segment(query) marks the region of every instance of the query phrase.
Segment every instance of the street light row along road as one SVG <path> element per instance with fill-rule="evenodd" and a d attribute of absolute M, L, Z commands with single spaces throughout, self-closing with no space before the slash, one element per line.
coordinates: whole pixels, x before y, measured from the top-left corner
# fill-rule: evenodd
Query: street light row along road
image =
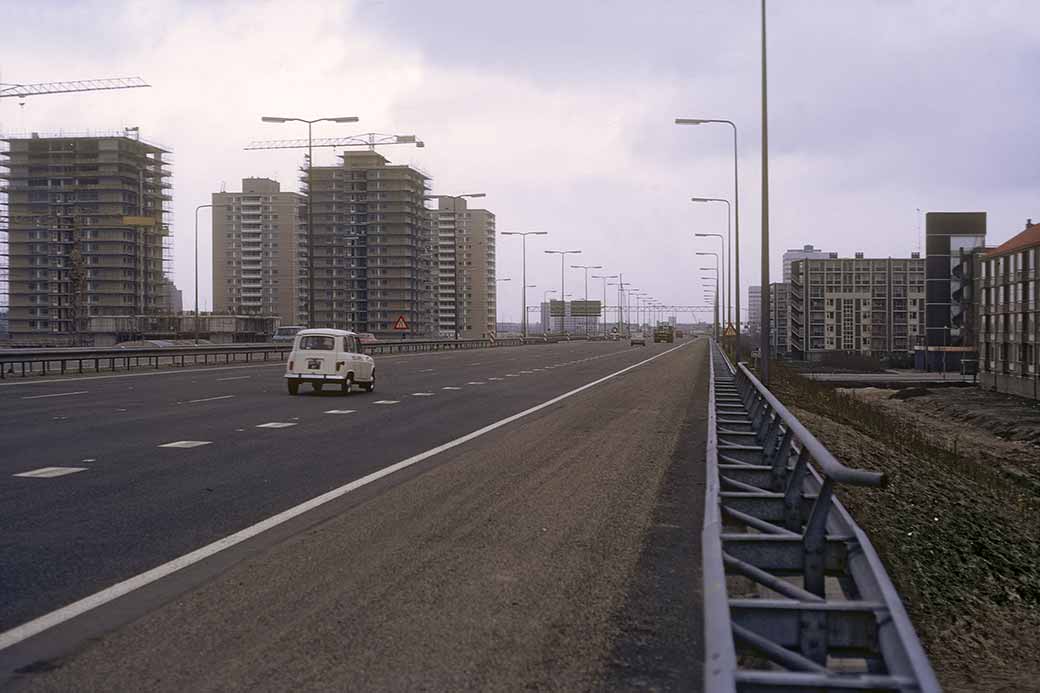
<path fill-rule="evenodd" d="M 0 628 L 11 628 L 190 552 L 332 489 L 471 432 L 483 422 L 491 423 L 613 374 L 635 388 L 641 379 L 624 370 L 645 360 L 648 351 L 626 349 L 614 343 L 572 343 L 476 352 L 382 358 L 381 385 L 375 394 L 285 396 L 279 372 L 270 367 L 208 373 L 209 369 L 128 379 L 93 380 L 89 386 L 75 388 L 69 381 L 11 388 L 0 404 L 8 425 L 5 443 L 14 454 L 0 465 L 0 503 L 7 538 L 0 561 L 4 567 L 5 599 L 0 608 Z M 35 468 L 64 466 L 85 467 L 85 471 L 51 479 L 12 476 Z M 159 446 L 182 441 L 209 442 L 203 446 L 176 448 Z M 67 397 L 22 399 L 72 391 L 88 391 Z"/>

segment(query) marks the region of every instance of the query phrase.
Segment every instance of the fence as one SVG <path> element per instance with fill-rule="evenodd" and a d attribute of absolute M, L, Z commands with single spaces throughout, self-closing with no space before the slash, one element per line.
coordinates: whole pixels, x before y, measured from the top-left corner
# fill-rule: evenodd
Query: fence
<path fill-rule="evenodd" d="M 174 367 L 179 366 L 242 363 L 257 361 L 284 360 L 291 349 L 292 343 L 264 343 L 256 344 L 207 345 L 179 347 L 121 348 L 12 349 L 0 351 L 0 380 L 12 376 L 21 376 L 113 371 L 120 369 L 146 368 L 159 369 L 164 365 Z M 524 345 L 524 339 L 482 339 L 458 340 L 417 340 L 394 342 L 381 342 L 364 346 L 365 353 L 374 354 L 411 353 Z"/>
<path fill-rule="evenodd" d="M 705 635 L 705 690 L 711 693 L 820 692 L 861 690 L 939 692 L 939 686 L 898 595 L 870 541 L 833 494 L 837 484 L 880 487 L 886 482 L 882 474 L 845 467 L 740 363 L 735 370 L 713 342 L 709 388 L 706 503 L 702 541 Z"/>

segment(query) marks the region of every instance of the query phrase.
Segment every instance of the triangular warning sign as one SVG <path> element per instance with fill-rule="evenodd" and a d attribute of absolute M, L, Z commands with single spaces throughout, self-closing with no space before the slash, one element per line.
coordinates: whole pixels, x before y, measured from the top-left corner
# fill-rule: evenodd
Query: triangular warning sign
<path fill-rule="evenodd" d="M 736 336 L 736 329 L 731 321 L 724 329 L 723 336 L 728 337 L 732 337 Z"/>
<path fill-rule="evenodd" d="M 404 316 L 400 315 L 396 320 L 393 326 L 393 330 L 409 330 L 408 324 Z"/>

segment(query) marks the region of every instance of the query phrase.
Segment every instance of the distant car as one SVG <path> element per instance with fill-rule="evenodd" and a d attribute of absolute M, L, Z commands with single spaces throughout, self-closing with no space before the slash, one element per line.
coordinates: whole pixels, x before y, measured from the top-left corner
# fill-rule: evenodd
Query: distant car
<path fill-rule="evenodd" d="M 374 344 L 378 342 L 378 340 L 374 334 L 370 333 L 357 333 L 359 340 L 362 345 L 369 344 Z"/>
<path fill-rule="evenodd" d="M 352 332 L 333 329 L 303 329 L 297 333 L 288 361 L 285 376 L 289 394 L 297 396 L 301 383 L 309 383 L 316 392 L 321 392 L 325 385 L 338 386 L 344 394 L 349 393 L 353 385 L 357 384 L 367 391 L 372 392 L 375 386 L 375 361 L 361 352 L 359 336 Z"/>
<path fill-rule="evenodd" d="M 632 334 L 630 338 L 630 346 L 639 345 L 645 347 L 647 343 L 645 335 L 642 332 L 637 334 Z"/>
<path fill-rule="evenodd" d="M 298 332 L 306 328 L 303 326 L 283 326 L 278 328 L 277 328 L 272 338 L 272 342 L 292 342 Z"/>

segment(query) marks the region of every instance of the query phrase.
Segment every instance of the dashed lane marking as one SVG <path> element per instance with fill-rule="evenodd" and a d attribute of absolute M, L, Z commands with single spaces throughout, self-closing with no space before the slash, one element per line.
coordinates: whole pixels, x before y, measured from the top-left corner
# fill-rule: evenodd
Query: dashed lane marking
<path fill-rule="evenodd" d="M 372 402 L 372 404 L 379 405 L 395 405 L 399 403 L 399 400 L 380 400 Z"/>
<path fill-rule="evenodd" d="M 22 397 L 23 400 L 30 400 L 44 398 L 60 397 L 76 395 L 87 394 L 89 391 L 77 391 L 73 392 L 57 393 L 41 395 L 29 396 Z"/>
<path fill-rule="evenodd" d="M 453 386 L 446 386 L 441 389 L 446 390 L 451 390 L 455 391 L 463 389 L 461 387 Z"/>
<path fill-rule="evenodd" d="M 253 376 L 235 376 L 233 377 L 220 378 L 216 379 L 217 382 L 226 381 L 232 381 L 236 380 L 249 379 Z"/>
<path fill-rule="evenodd" d="M 72 474 L 86 470 L 88 468 L 80 467 L 44 467 L 35 470 L 14 474 L 15 477 L 34 478 L 52 478 Z"/>
<path fill-rule="evenodd" d="M 465 384 L 470 385 L 481 385 L 486 384 L 485 382 L 481 381 L 471 381 Z"/>
<path fill-rule="evenodd" d="M 347 414 L 356 413 L 356 410 L 346 410 L 335 409 L 331 410 L 328 410 L 323 413 L 330 414 Z"/>
<path fill-rule="evenodd" d="M 183 441 L 177 441 L 160 445 L 157 447 L 168 448 L 193 448 L 211 444 L 213 441 L 201 441 L 185 440 Z"/>
<path fill-rule="evenodd" d="M 416 392 L 411 394 L 413 395 L 411 396 L 420 397 L 427 397 L 432 396 L 435 394 L 431 392 Z"/>
<path fill-rule="evenodd" d="M 276 429 L 285 428 L 297 425 L 295 422 L 270 422 L 262 424 L 255 426 L 258 428 L 269 428 Z"/>
<path fill-rule="evenodd" d="M 491 381 L 500 381 L 504 379 L 500 377 L 499 377 L 489 377 L 488 380 Z"/>
<path fill-rule="evenodd" d="M 219 400 L 229 399 L 234 397 L 234 395 L 226 395 L 224 396 L 218 396 L 212 397 L 193 400 L 189 400 L 188 403 L 198 403 Z"/>

